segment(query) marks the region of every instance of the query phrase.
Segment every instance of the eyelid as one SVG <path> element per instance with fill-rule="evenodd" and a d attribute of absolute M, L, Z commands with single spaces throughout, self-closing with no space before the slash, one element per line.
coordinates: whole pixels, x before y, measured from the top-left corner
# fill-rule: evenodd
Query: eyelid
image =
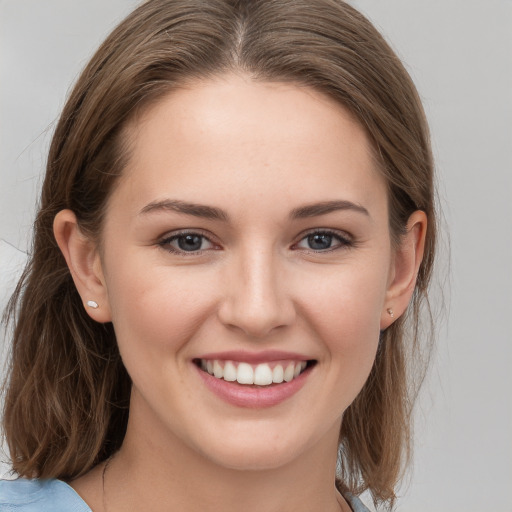
<path fill-rule="evenodd" d="M 168 252 L 179 255 L 188 256 L 195 256 L 211 250 L 216 250 L 220 249 L 219 244 L 212 240 L 213 237 L 209 234 L 207 234 L 201 229 L 188 228 L 175 231 L 169 232 L 164 235 L 157 240 L 156 244 Z M 184 251 L 170 246 L 170 243 L 181 236 L 185 236 L 188 235 L 197 235 L 208 241 L 214 248 L 202 249 L 195 251 Z"/>
<path fill-rule="evenodd" d="M 214 241 L 212 235 L 199 228 L 187 228 L 180 230 L 169 232 L 164 235 L 157 240 L 156 244 L 168 252 L 180 255 L 189 256 L 197 255 L 208 251 L 221 249 L 220 244 Z M 328 228 L 314 228 L 305 231 L 300 234 L 292 245 L 292 249 L 296 248 L 299 243 L 309 236 L 317 234 L 323 234 L 332 236 L 339 241 L 339 245 L 324 250 L 320 250 L 301 248 L 297 249 L 307 252 L 314 253 L 323 253 L 345 248 L 355 247 L 356 243 L 353 236 L 345 231 Z M 208 241 L 214 247 L 206 249 L 202 249 L 195 251 L 186 251 L 170 247 L 169 244 L 181 236 L 187 235 L 197 235 Z"/>
<path fill-rule="evenodd" d="M 308 249 L 304 248 L 298 248 L 301 250 L 312 253 L 324 253 L 340 249 L 354 247 L 356 243 L 353 236 L 346 232 L 329 228 L 314 228 L 301 233 L 296 242 L 292 246 L 292 248 L 296 247 L 301 242 L 309 236 L 317 234 L 323 234 L 332 236 L 338 240 L 340 244 L 334 247 L 323 250 Z"/>

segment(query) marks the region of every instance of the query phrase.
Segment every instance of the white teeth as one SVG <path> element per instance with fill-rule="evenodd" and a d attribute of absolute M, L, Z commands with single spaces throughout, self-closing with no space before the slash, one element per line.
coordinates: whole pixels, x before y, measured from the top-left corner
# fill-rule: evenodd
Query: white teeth
<path fill-rule="evenodd" d="M 282 364 L 276 364 L 273 369 L 268 363 L 263 363 L 256 365 L 250 365 L 249 363 L 241 362 L 236 364 L 232 361 L 212 360 L 202 360 L 200 360 L 200 368 L 211 375 L 219 379 L 223 379 L 230 382 L 236 381 L 240 384 L 249 385 L 267 386 L 273 384 L 279 384 L 284 381 L 289 382 L 300 375 L 307 365 L 307 361 L 293 362 L 289 362 L 284 369 Z"/>
<path fill-rule="evenodd" d="M 273 372 L 267 364 L 258 364 L 254 372 L 254 384 L 259 385 L 268 385 L 272 384 L 273 380 Z"/>
<path fill-rule="evenodd" d="M 284 381 L 289 382 L 293 379 L 295 370 L 295 365 L 292 363 L 290 363 L 284 372 Z"/>
<path fill-rule="evenodd" d="M 224 371 L 218 360 L 214 360 L 213 365 L 213 373 L 216 378 L 222 378 L 224 374 Z"/>
<path fill-rule="evenodd" d="M 254 384 L 254 372 L 250 364 L 244 363 L 239 363 L 237 370 L 237 382 L 241 384 Z"/>
<path fill-rule="evenodd" d="M 237 369 L 234 364 L 230 361 L 227 361 L 224 367 L 224 380 L 232 382 L 237 380 Z"/>
<path fill-rule="evenodd" d="M 276 365 L 276 366 L 273 371 L 272 376 L 272 381 L 275 383 L 282 383 L 284 379 L 284 371 L 282 365 Z"/>

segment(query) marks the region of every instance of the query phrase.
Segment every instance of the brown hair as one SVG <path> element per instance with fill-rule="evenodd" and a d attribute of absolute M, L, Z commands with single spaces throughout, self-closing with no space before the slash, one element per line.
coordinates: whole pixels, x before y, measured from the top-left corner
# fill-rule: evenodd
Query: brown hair
<path fill-rule="evenodd" d="M 120 447 L 126 428 L 131 383 L 119 356 L 112 324 L 97 324 L 88 317 L 52 233 L 53 217 L 62 209 L 74 210 L 82 230 L 99 240 L 105 206 L 130 153 L 122 130 L 136 112 L 188 80 L 206 78 L 233 70 L 245 72 L 256 80 L 294 82 L 313 87 L 348 107 L 366 130 L 376 150 L 376 158 L 389 186 L 390 230 L 398 242 L 412 211 L 425 210 L 429 221 L 424 258 L 420 268 L 415 292 L 407 313 L 382 333 L 376 360 L 365 387 L 345 413 L 340 438 L 338 488 L 356 493 L 369 489 L 376 501 L 392 506 L 395 497 L 394 490 L 409 455 L 411 409 L 425 366 L 422 356 L 429 353 L 429 336 L 420 337 L 420 312 L 428 303 L 427 291 L 433 264 L 436 230 L 432 160 L 427 125 L 415 87 L 397 56 L 367 19 L 340 0 L 148 0 L 125 19 L 104 42 L 81 75 L 62 112 L 51 144 L 30 260 L 8 306 L 7 315 L 14 327 L 10 369 L 6 386 L 3 424 L 15 472 L 21 475 L 70 479 L 86 472 Z"/>

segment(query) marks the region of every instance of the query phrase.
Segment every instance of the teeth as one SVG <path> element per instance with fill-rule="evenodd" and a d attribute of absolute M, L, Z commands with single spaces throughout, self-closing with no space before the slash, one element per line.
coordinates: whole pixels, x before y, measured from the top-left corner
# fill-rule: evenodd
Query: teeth
<path fill-rule="evenodd" d="M 237 371 L 237 382 L 241 384 L 254 384 L 254 372 L 250 364 L 244 363 L 239 363 Z"/>
<path fill-rule="evenodd" d="M 254 372 L 254 384 L 259 385 L 269 385 L 273 383 L 273 372 L 267 364 L 259 364 L 256 368 Z"/>
<path fill-rule="evenodd" d="M 284 372 L 284 379 L 286 382 L 290 382 L 293 379 L 295 370 L 295 365 L 292 363 L 290 363 L 286 368 Z"/>
<path fill-rule="evenodd" d="M 236 381 L 237 379 L 237 369 L 234 364 L 230 361 L 227 361 L 224 367 L 224 380 L 229 381 Z"/>
<path fill-rule="evenodd" d="M 214 360 L 213 365 L 213 373 L 216 378 L 222 378 L 224 374 L 223 368 L 217 360 Z"/>
<path fill-rule="evenodd" d="M 284 364 L 278 363 L 272 368 L 268 363 L 263 363 L 253 366 L 242 361 L 236 365 L 233 361 L 209 360 L 200 360 L 200 367 L 211 375 L 219 379 L 223 379 L 230 382 L 236 381 L 240 384 L 251 385 L 267 386 L 271 384 L 278 384 L 284 381 L 289 382 L 300 375 L 307 365 L 306 361 L 294 362 L 289 362 Z"/>
<path fill-rule="evenodd" d="M 273 372 L 272 379 L 274 383 L 282 383 L 284 379 L 284 371 L 282 365 L 278 365 L 274 368 Z"/>

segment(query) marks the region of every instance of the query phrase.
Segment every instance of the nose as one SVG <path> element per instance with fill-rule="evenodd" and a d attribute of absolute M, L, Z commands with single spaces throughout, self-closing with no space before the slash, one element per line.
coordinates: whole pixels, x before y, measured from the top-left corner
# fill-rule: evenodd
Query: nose
<path fill-rule="evenodd" d="M 270 253 L 260 252 L 241 255 L 232 261 L 224 276 L 222 300 L 218 310 L 218 316 L 221 322 L 230 328 L 238 329 L 251 338 L 263 338 L 276 329 L 291 325 L 294 321 L 296 313 L 293 301 L 287 288 L 287 281 L 282 268 L 279 268 L 276 256 Z"/>

